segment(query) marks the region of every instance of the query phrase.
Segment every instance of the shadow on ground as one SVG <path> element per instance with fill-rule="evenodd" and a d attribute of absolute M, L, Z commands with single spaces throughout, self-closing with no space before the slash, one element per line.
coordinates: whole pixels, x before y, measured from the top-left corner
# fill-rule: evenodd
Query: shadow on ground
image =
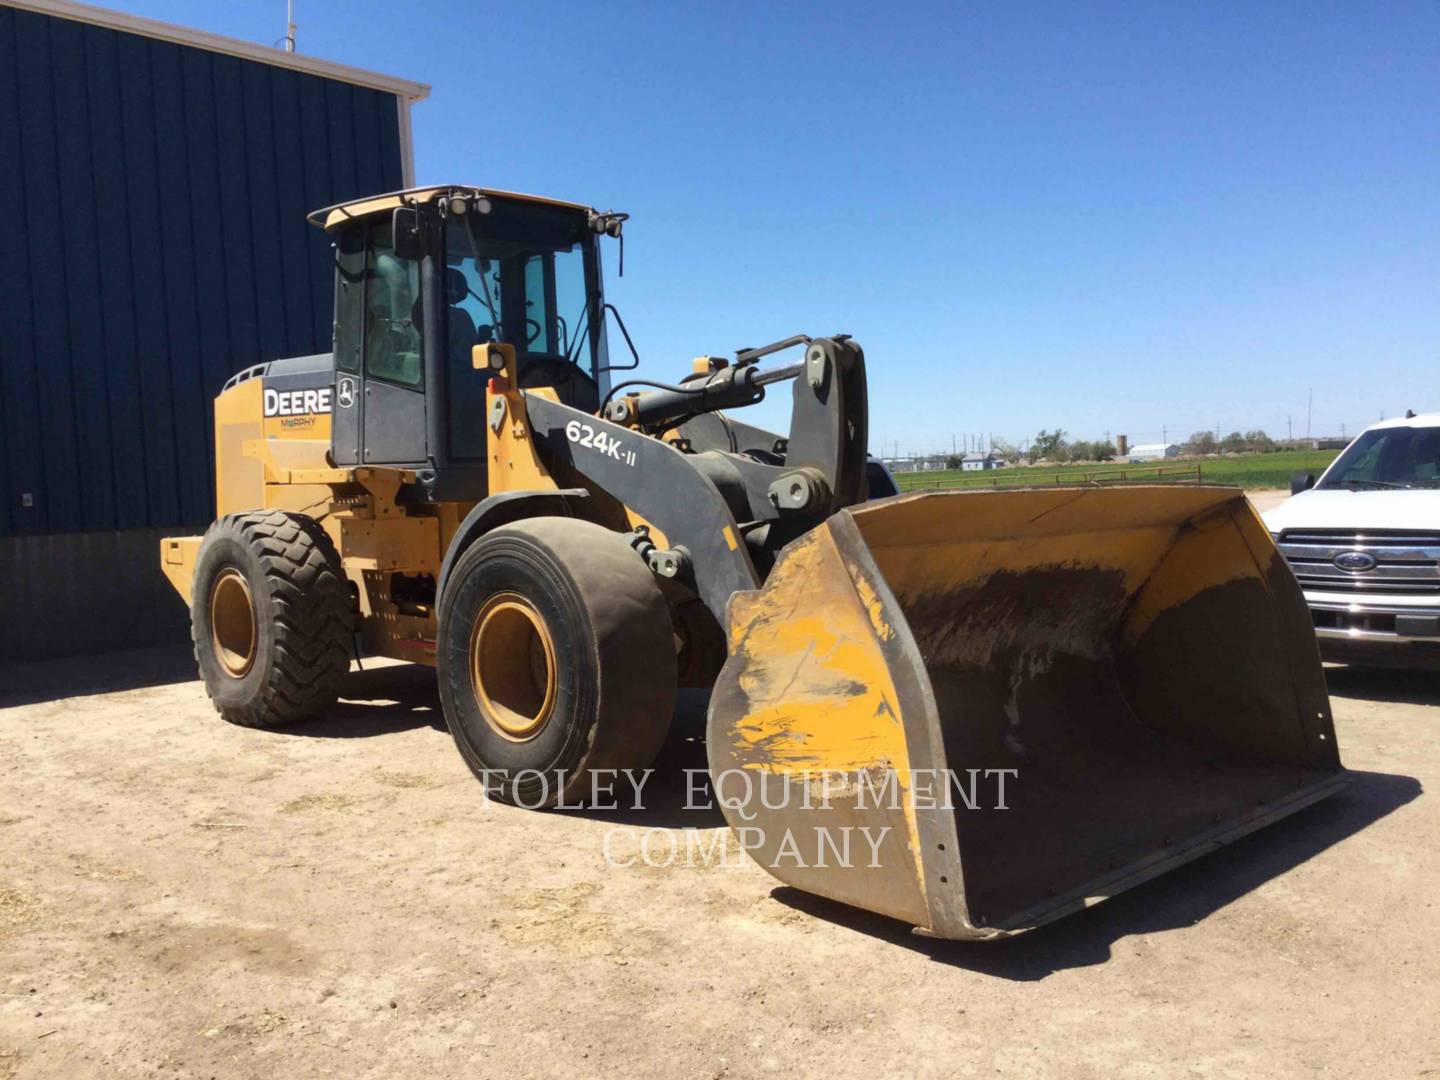
<path fill-rule="evenodd" d="M 908 925 L 784 886 L 773 889 L 772 897 L 791 908 L 929 956 L 934 961 L 1013 981 L 1036 981 L 1063 970 L 1108 962 L 1114 942 L 1124 937 L 1187 927 L 1195 924 L 1272 879 L 1288 871 L 1412 801 L 1422 793 L 1420 782 L 1408 776 L 1356 771 L 1345 789 L 1328 799 L 1222 849 L 1084 911 L 1013 938 L 989 942 L 942 941 L 913 935 Z"/>
<path fill-rule="evenodd" d="M 1371 668 L 1351 666 L 1327 666 L 1324 672 L 1329 692 L 1337 696 L 1386 703 L 1429 705 L 1440 705 L 1440 671 L 1416 670 L 1393 668 Z"/>
<path fill-rule="evenodd" d="M 190 642 L 80 655 L 49 660 L 0 664 L 0 708 L 20 706 L 77 697 L 132 690 L 197 680 L 198 676 Z"/>
<path fill-rule="evenodd" d="M 426 727 L 448 734 L 439 699 L 434 669 L 424 665 L 400 663 L 377 664 L 368 660 L 365 670 L 351 670 L 343 683 L 339 701 L 321 717 L 282 728 L 283 735 L 330 739 L 366 738 Z"/>

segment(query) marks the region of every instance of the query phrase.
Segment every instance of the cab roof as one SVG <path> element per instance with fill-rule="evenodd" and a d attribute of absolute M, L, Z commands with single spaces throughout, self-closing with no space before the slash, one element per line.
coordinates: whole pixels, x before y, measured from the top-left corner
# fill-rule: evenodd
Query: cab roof
<path fill-rule="evenodd" d="M 427 202 L 456 195 L 493 197 L 525 201 L 584 212 L 595 212 L 591 206 L 546 197 L 466 185 L 451 184 L 420 187 L 367 197 L 316 210 L 307 215 L 307 221 L 329 232 L 347 221 L 391 211 L 401 206 Z"/>

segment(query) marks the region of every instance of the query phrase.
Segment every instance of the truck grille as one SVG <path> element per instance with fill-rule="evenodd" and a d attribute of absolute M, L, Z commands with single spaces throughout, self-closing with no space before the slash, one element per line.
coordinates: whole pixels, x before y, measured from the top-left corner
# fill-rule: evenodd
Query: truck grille
<path fill-rule="evenodd" d="M 1371 530 L 1363 533 L 1355 530 L 1287 530 L 1280 535 L 1277 545 L 1301 586 L 1308 590 L 1396 595 L 1440 595 L 1440 532 Z M 1374 566 L 1368 569 L 1351 569 L 1336 565 L 1335 558 L 1349 553 L 1359 553 L 1374 558 Z"/>

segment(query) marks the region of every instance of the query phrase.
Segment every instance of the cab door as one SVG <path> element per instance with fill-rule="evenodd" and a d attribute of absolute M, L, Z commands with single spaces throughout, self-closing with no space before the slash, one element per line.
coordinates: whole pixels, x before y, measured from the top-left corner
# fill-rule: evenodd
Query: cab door
<path fill-rule="evenodd" d="M 339 233 L 336 239 L 335 315 L 333 341 L 336 381 L 332 402 L 332 459 L 337 466 L 359 465 L 363 402 L 361 387 L 366 230 L 363 225 L 355 225 Z"/>
<path fill-rule="evenodd" d="M 426 460 L 426 407 L 422 353 L 419 261 L 396 254 L 391 220 L 383 219 L 343 232 L 337 246 L 336 381 L 332 452 L 336 465 L 377 464 L 423 464 Z"/>

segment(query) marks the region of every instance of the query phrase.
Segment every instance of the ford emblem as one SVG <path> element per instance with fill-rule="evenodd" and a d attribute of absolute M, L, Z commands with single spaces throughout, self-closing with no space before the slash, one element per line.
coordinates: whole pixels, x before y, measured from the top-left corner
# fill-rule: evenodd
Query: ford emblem
<path fill-rule="evenodd" d="M 1333 558 L 1333 565 L 1341 570 L 1354 573 L 1366 572 L 1376 568 L 1377 560 L 1375 556 L 1367 552 L 1356 550 L 1342 552 Z"/>

